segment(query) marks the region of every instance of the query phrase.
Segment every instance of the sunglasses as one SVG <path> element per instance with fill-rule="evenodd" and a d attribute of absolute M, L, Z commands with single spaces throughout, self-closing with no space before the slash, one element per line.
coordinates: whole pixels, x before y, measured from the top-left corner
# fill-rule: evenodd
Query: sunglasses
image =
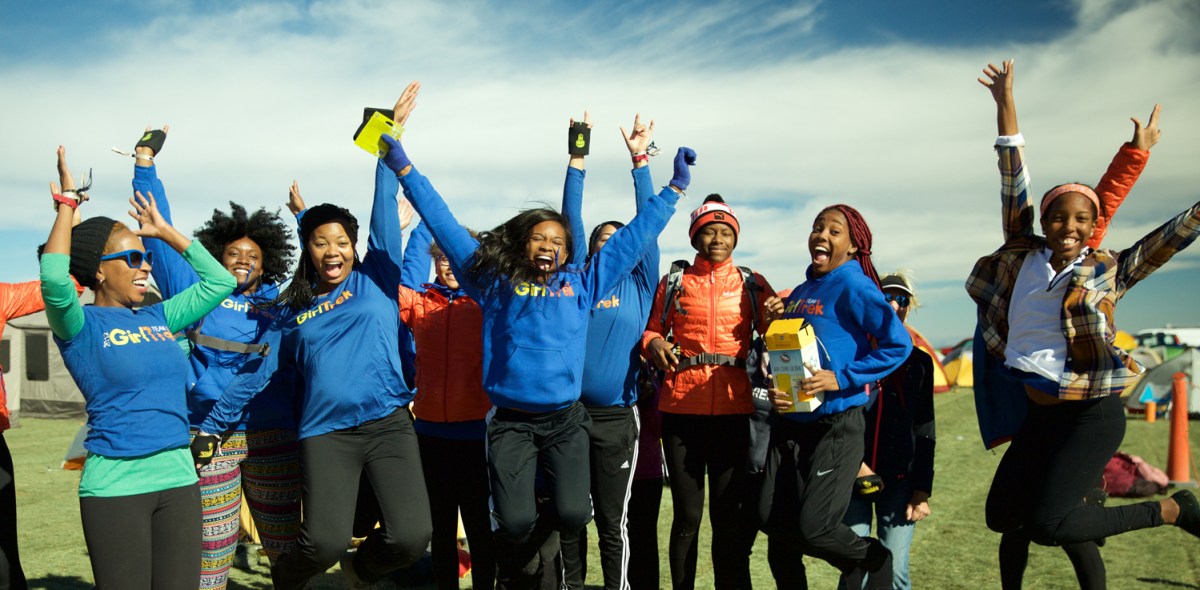
<path fill-rule="evenodd" d="M 148 264 L 153 265 L 153 253 L 149 251 L 144 252 L 140 250 L 132 249 L 113 253 L 100 257 L 101 261 L 124 259 L 129 268 L 134 269 L 138 269 L 142 266 L 143 260 Z"/>
<path fill-rule="evenodd" d="M 885 300 L 888 302 L 896 302 L 900 308 L 908 308 L 910 301 L 910 296 L 902 294 L 885 294 Z"/>

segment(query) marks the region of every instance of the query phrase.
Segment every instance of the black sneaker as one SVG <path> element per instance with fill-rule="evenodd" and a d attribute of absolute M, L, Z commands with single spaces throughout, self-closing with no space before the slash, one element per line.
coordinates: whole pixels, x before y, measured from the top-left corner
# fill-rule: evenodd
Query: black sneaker
<path fill-rule="evenodd" d="M 1179 516 L 1174 524 L 1194 536 L 1200 537 L 1200 502 L 1192 492 L 1188 490 L 1180 490 L 1170 497 L 1176 502 L 1180 509 Z"/>

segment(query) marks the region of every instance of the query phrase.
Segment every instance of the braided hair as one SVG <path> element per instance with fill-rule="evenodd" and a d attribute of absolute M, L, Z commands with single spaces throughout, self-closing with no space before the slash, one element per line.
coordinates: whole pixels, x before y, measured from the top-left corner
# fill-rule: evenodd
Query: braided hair
<path fill-rule="evenodd" d="M 836 211 L 842 214 L 846 219 L 852 245 L 856 247 L 858 251 L 852 257 L 860 263 L 865 275 L 869 278 L 879 287 L 880 281 L 878 274 L 871 260 L 872 234 L 868 225 L 860 213 L 854 208 L 844 204 L 837 204 L 825 208 L 820 212 Z"/>

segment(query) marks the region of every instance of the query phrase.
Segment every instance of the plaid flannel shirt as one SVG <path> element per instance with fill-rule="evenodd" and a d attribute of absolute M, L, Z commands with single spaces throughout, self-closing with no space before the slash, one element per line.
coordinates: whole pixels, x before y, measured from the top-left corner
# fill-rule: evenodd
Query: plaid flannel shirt
<path fill-rule="evenodd" d="M 1073 270 L 1061 311 L 1061 330 L 1067 342 L 1067 356 L 1059 383 L 1058 398 L 1066 400 L 1084 400 L 1119 394 L 1136 379 L 1143 368 L 1127 354 L 1112 344 L 1115 336 L 1114 314 L 1117 301 L 1131 288 L 1191 243 L 1200 233 L 1200 202 L 1145 236 L 1129 248 L 1119 252 L 1102 249 L 1091 251 Z M 1046 239 L 1034 233 L 1034 206 L 1029 194 L 1029 175 L 1024 163 L 1023 145 L 1005 146 L 996 145 L 1002 184 L 1002 215 L 1005 243 L 995 252 L 978 260 L 966 283 L 966 289 L 977 305 L 978 320 L 988 352 L 1002 360 L 1007 343 L 1009 306 L 1017 275 L 1028 252 L 1046 247 Z"/>

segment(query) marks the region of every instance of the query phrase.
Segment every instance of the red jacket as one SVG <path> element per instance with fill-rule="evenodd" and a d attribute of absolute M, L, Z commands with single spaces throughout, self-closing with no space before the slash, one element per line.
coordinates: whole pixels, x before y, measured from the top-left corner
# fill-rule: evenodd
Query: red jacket
<path fill-rule="evenodd" d="M 41 294 L 39 280 L 22 283 L 0 283 L 0 336 L 2 336 L 4 328 L 8 320 L 44 310 L 44 304 Z M 7 400 L 2 373 L 0 373 L 0 433 L 10 428 L 10 412 L 7 406 Z"/>
<path fill-rule="evenodd" d="M 402 286 L 399 291 L 400 318 L 412 331 L 417 351 L 416 382 L 417 391 L 413 403 L 413 412 L 419 419 L 432 422 L 458 422 L 484 419 L 491 406 L 482 386 L 482 313 L 478 304 L 469 297 L 459 296 L 451 300 L 434 285 L 422 293 Z"/>
<path fill-rule="evenodd" d="M 655 338 L 665 338 L 669 331 L 673 331 L 673 339 L 680 349 L 680 358 L 694 356 L 704 352 L 727 355 L 745 359 L 750 348 L 752 332 L 750 322 L 754 316 L 741 274 L 731 258 L 717 265 L 697 255 L 693 264 L 683 272 L 678 299 L 686 314 L 679 314 L 672 308 L 665 327 L 662 320 L 667 278 L 660 281 L 642 342 L 643 350 Z M 671 413 L 709 415 L 749 414 L 753 412 L 750 381 L 744 368 L 730 366 L 694 365 L 677 372 L 668 371 L 660 395 L 659 410 Z M 758 317 L 763 318 L 765 300 L 775 292 L 761 276 L 755 273 L 755 279 L 762 290 L 757 295 Z M 765 323 L 758 328 L 765 330 Z"/>

